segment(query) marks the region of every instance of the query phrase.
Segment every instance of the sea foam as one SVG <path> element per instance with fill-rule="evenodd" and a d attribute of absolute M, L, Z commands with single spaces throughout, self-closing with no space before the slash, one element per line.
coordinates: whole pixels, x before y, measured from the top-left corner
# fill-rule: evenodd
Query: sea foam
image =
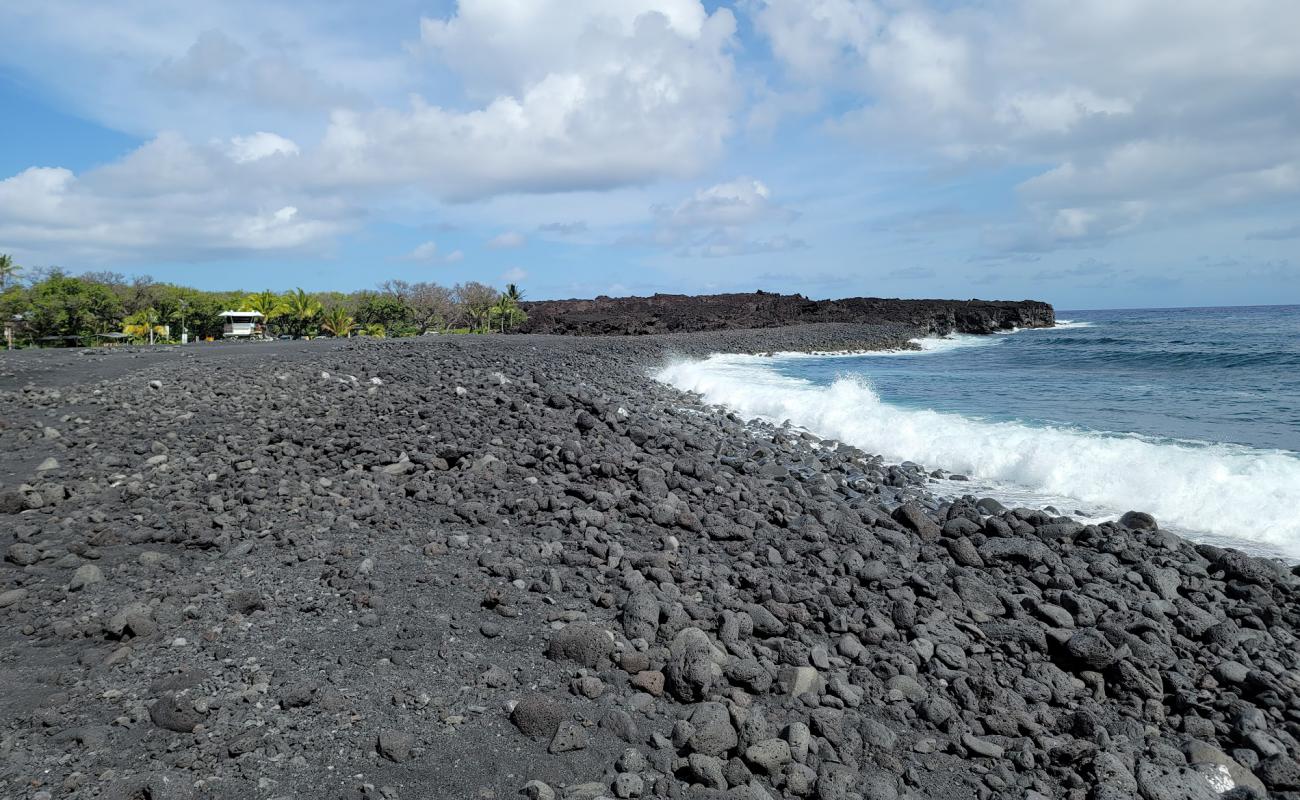
<path fill-rule="evenodd" d="M 782 375 L 766 366 L 771 360 L 752 356 L 720 355 L 701 360 L 680 360 L 661 369 L 655 377 L 663 383 L 701 394 L 706 402 L 727 407 L 743 417 L 790 423 L 897 461 L 907 460 L 1018 487 L 1046 496 L 1070 498 L 1115 515 L 1131 509 L 1152 512 L 1161 523 L 1192 534 L 1201 533 L 1262 545 L 1264 550 L 1300 557 L 1300 457 L 1286 451 L 1268 451 L 1236 445 L 1147 439 L 1139 436 L 985 420 L 930 410 L 906 408 L 884 403 L 867 382 L 857 377 L 843 377 L 828 386 Z"/>

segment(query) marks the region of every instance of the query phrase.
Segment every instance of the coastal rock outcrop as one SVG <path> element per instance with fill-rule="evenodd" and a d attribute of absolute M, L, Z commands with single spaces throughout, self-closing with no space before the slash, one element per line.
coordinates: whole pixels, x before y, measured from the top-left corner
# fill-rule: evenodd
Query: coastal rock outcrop
<path fill-rule="evenodd" d="M 799 295 L 783 295 L 759 291 L 751 294 L 727 294 L 694 296 L 657 294 L 649 297 L 601 297 L 585 300 L 528 301 L 522 304 L 529 317 L 518 332 L 575 335 L 633 335 L 766 328 L 814 323 L 897 324 L 919 332 L 937 335 L 956 333 L 986 334 L 1018 328 L 1051 327 L 1056 319 L 1051 305 L 1039 301 L 915 300 L 858 297 L 832 300 L 812 300 Z"/>

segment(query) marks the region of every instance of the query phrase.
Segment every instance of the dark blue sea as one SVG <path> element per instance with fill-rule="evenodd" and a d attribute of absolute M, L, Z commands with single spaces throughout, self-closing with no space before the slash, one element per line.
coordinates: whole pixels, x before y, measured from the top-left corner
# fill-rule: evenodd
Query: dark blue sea
<path fill-rule="evenodd" d="M 969 477 L 969 481 L 938 480 L 933 488 L 940 493 L 986 495 L 1023 505 L 1053 508 L 1088 519 L 1107 519 L 1132 509 L 1151 511 L 1163 525 L 1197 540 L 1234 545 L 1251 551 L 1300 558 L 1300 306 L 1058 312 L 1059 327 L 994 335 L 918 340 L 921 350 L 860 355 L 721 356 L 670 365 L 659 378 L 751 417 L 789 422 L 900 461 L 909 460 Z"/>

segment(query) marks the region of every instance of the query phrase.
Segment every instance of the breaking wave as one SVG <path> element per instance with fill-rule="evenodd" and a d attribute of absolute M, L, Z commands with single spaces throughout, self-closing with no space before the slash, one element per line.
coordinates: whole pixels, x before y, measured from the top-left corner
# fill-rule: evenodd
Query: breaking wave
<path fill-rule="evenodd" d="M 657 380 L 702 395 L 706 402 L 724 406 L 745 417 L 793 424 L 897 461 L 907 460 L 1029 490 L 1043 496 L 1069 498 L 1101 508 L 1111 516 L 1133 509 L 1150 511 L 1164 524 L 1194 536 L 1199 533 L 1262 545 L 1265 549 L 1298 556 L 1300 547 L 1300 455 L 1288 451 L 1255 449 L 1239 445 L 1196 442 L 988 420 L 887 404 L 859 377 L 843 377 L 828 386 L 778 374 L 756 356 L 719 355 L 702 360 L 681 360 L 659 370 Z"/>

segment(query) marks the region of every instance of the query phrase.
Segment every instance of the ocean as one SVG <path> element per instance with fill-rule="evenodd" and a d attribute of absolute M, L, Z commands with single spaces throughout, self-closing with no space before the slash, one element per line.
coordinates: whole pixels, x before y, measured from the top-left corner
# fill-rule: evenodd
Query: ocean
<path fill-rule="evenodd" d="M 931 489 L 943 496 L 992 496 L 1007 504 L 1052 509 L 1086 520 L 1112 519 L 1130 509 L 1152 512 L 1162 526 L 1194 540 L 1237 547 L 1252 553 L 1300 559 L 1300 307 L 1294 306 L 1058 312 L 1058 327 L 984 336 L 962 335 L 917 341 L 922 350 L 854 355 L 718 356 L 670 363 L 656 377 L 747 417 L 790 424 L 879 453 L 892 462 L 910 461 L 968 477 L 969 481 L 937 479 Z"/>

